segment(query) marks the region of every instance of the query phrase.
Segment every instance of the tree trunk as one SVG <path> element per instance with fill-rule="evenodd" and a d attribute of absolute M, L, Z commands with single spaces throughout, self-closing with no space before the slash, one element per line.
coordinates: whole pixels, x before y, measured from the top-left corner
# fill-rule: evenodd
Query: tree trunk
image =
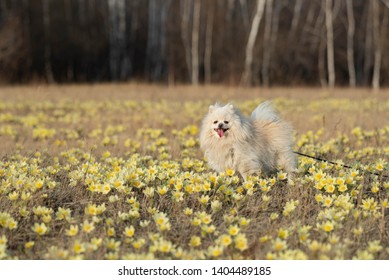
<path fill-rule="evenodd" d="M 244 28 L 246 31 L 249 27 L 249 13 L 247 4 L 247 0 L 239 0 L 239 4 L 240 2 L 242 16 Z"/>
<path fill-rule="evenodd" d="M 187 1 L 180 1 L 181 15 L 182 13 L 181 24 L 181 35 L 183 43 L 185 54 L 185 59 L 190 79 L 192 76 L 192 72 L 191 74 L 192 69 L 191 54 L 191 43 L 190 43 L 188 34 L 189 32 L 189 19 L 191 11 L 191 2 Z"/>
<path fill-rule="evenodd" d="M 64 2 L 65 8 L 65 16 L 67 28 L 67 37 L 69 41 L 73 40 L 74 36 L 73 30 L 74 18 L 73 20 L 72 4 L 69 0 Z M 74 50 L 70 48 L 69 53 L 67 59 L 68 62 L 67 67 L 67 80 L 70 81 L 74 81 Z"/>
<path fill-rule="evenodd" d="M 302 7 L 302 0 L 297 0 L 295 4 L 294 9 L 292 21 L 291 26 L 291 31 L 289 34 L 289 39 L 291 39 L 291 36 L 294 36 L 297 30 L 298 25 L 301 13 Z"/>
<path fill-rule="evenodd" d="M 366 19 L 365 40 L 363 48 L 364 52 L 363 60 L 364 64 L 363 69 L 363 83 L 366 87 L 369 83 L 372 64 L 373 43 L 372 26 L 372 2 L 370 1 L 366 1 L 366 10 L 367 14 Z"/>
<path fill-rule="evenodd" d="M 50 31 L 50 11 L 49 4 L 50 0 L 42 0 L 43 19 L 44 29 L 45 44 L 44 47 L 44 57 L 45 73 L 47 81 L 50 84 L 55 82 L 52 69 L 51 58 L 51 52 Z"/>
<path fill-rule="evenodd" d="M 267 0 L 266 3 L 266 16 L 265 21 L 264 40 L 263 53 L 262 72 L 261 70 L 263 84 L 265 87 L 269 86 L 269 77 L 268 70 L 270 62 L 270 54 L 272 47 L 270 43 L 270 40 L 272 32 L 272 28 L 273 6 L 273 0 Z"/>
<path fill-rule="evenodd" d="M 200 22 L 201 0 L 194 0 L 193 22 L 192 33 L 192 45 L 191 50 L 192 62 L 191 81 L 193 85 L 198 85 L 199 81 L 199 44 Z"/>
<path fill-rule="evenodd" d="M 244 86 L 248 86 L 251 85 L 252 81 L 252 72 L 253 58 L 253 54 L 255 42 L 259 28 L 260 23 L 262 18 L 265 6 L 266 0 L 258 0 L 257 3 L 257 7 L 255 15 L 252 22 L 249 36 L 248 41 L 246 47 L 246 51 L 245 66 L 241 82 Z"/>
<path fill-rule="evenodd" d="M 128 56 L 126 53 L 126 4 L 125 0 L 108 0 L 109 16 L 110 27 L 109 32 L 109 56 L 110 74 L 112 80 L 122 80 L 128 77 L 129 69 L 129 65 Z"/>
<path fill-rule="evenodd" d="M 211 5 L 208 7 L 207 16 L 206 32 L 205 45 L 204 60 L 205 82 L 208 84 L 212 82 L 212 69 L 211 65 L 212 47 L 213 26 L 214 16 L 214 4 L 212 1 L 208 4 Z"/>
<path fill-rule="evenodd" d="M 354 54 L 354 41 L 355 23 L 353 9 L 353 0 L 346 0 L 347 10 L 348 27 L 347 32 L 347 60 L 348 64 L 349 80 L 349 84 L 352 88 L 356 86 L 356 75 L 355 71 Z"/>
<path fill-rule="evenodd" d="M 380 76 L 381 60 L 382 52 L 381 54 L 380 35 L 379 13 L 378 1 L 380 0 L 372 0 L 373 26 L 373 30 L 374 52 L 374 68 L 373 72 L 372 85 L 374 89 L 378 89 L 380 86 Z"/>
<path fill-rule="evenodd" d="M 326 24 L 327 44 L 327 56 L 328 78 L 328 86 L 332 88 L 334 87 L 335 83 L 335 73 L 334 52 L 333 27 L 333 21 L 332 4 L 332 0 L 326 0 L 325 11 Z"/>

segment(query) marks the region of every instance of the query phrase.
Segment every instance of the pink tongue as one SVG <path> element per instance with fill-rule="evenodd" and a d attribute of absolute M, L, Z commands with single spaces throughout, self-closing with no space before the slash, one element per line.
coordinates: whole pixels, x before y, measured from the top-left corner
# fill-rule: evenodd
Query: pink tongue
<path fill-rule="evenodd" d="M 219 137 L 223 137 L 224 136 L 224 132 L 223 129 L 217 129 L 217 130 Z"/>

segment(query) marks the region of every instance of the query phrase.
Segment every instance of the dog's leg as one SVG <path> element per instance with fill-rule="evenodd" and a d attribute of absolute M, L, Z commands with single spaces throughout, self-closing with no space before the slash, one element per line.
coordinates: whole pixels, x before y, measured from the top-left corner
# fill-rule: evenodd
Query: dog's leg
<path fill-rule="evenodd" d="M 279 156 L 277 164 L 281 167 L 287 172 L 288 176 L 288 183 L 289 185 L 293 185 L 293 180 L 297 169 L 297 165 L 296 158 L 291 148 L 279 154 Z"/>

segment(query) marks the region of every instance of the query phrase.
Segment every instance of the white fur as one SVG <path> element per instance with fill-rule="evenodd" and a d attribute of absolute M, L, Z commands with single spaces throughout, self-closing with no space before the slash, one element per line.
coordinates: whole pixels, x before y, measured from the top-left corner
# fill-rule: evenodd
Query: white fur
<path fill-rule="evenodd" d="M 245 179 L 250 175 L 263 173 L 267 175 L 276 171 L 278 166 L 284 168 L 290 175 L 296 167 L 296 159 L 292 149 L 292 140 L 291 142 L 292 129 L 290 125 L 283 121 L 273 108 L 270 102 L 264 102 L 254 110 L 249 118 L 243 116 L 238 109 L 229 104 L 223 106 L 216 104 L 210 106 L 208 114 L 204 117 L 200 134 L 200 143 L 201 147 L 204 151 L 210 167 L 218 172 L 222 172 L 229 168 L 238 171 Z"/>

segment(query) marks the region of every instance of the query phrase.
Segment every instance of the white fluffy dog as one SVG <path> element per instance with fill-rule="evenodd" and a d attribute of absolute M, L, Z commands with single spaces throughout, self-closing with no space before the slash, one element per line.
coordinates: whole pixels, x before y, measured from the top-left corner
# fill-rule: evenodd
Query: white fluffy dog
<path fill-rule="evenodd" d="M 259 174 L 263 174 L 268 175 L 277 171 L 278 166 L 287 171 L 289 180 L 292 177 L 291 173 L 296 169 L 296 158 L 292 149 L 292 129 L 290 125 L 281 119 L 268 101 L 261 104 L 254 110 L 249 118 L 245 117 L 233 105 L 229 104 L 222 106 L 218 104 L 209 106 L 209 111 L 203 121 L 200 136 L 200 143 L 201 147 L 204 151 L 210 167 L 218 172 L 222 172 L 229 168 L 239 172 L 246 181 L 248 175 Z"/>

